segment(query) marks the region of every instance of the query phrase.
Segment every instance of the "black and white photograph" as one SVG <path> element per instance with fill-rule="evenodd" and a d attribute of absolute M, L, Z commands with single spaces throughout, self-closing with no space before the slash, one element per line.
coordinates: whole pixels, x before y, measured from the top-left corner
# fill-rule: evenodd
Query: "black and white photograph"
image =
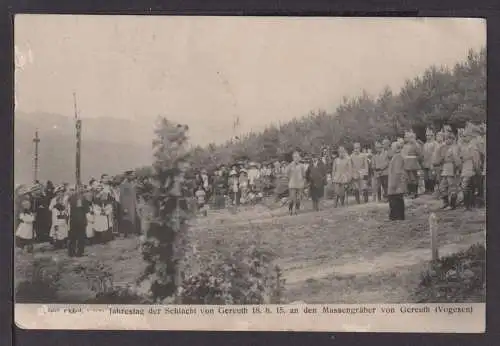
<path fill-rule="evenodd" d="M 467 304 L 486 303 L 486 144 L 487 122 L 486 91 L 486 21 L 482 19 L 414 18 L 68 15 L 25 15 L 15 16 L 15 62 L 14 169 L 15 305 L 95 306 L 112 314 L 134 315 L 143 306 L 162 306 L 166 314 L 187 314 L 196 305 L 198 314 L 237 314 L 266 312 L 249 306 L 272 306 L 274 315 L 293 306 L 306 306 L 303 311 L 333 316 L 337 313 L 368 313 L 369 308 L 381 314 L 391 311 L 376 304 L 395 306 L 398 313 L 414 312 L 441 311 L 443 316 L 471 313 Z"/>

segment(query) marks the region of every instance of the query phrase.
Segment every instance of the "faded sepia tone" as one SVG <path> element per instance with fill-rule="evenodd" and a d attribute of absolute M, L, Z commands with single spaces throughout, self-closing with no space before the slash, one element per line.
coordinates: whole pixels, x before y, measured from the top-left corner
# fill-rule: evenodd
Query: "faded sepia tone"
<path fill-rule="evenodd" d="M 486 195 L 486 28 L 484 19 L 427 18 L 340 18 L 18 15 L 15 19 L 15 151 L 16 321 L 25 328 L 170 329 L 160 323 L 184 330 L 322 330 L 458 332 L 484 331 Z M 52 311 L 49 304 L 70 304 L 74 312 Z M 163 305 L 161 316 L 155 317 L 151 305 Z M 145 310 L 147 316 L 129 316 Z"/>

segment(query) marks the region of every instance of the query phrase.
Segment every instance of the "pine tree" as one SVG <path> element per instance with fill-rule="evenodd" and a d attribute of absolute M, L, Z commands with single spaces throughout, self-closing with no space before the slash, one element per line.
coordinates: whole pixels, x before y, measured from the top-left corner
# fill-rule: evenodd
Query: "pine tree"
<path fill-rule="evenodd" d="M 184 177 L 187 169 L 186 152 L 188 126 L 174 124 L 165 118 L 160 118 L 155 133 L 157 137 L 153 142 L 154 153 L 155 157 L 153 181 L 150 185 L 142 187 L 141 193 L 144 198 L 149 217 L 143 224 L 142 247 L 142 254 L 144 259 L 148 264 L 143 274 L 139 279 L 139 289 L 141 294 L 146 296 L 153 302 L 158 303 L 175 301 L 182 279 L 184 253 L 186 245 L 186 239 L 188 211 L 188 204 L 184 198 L 186 195 Z"/>

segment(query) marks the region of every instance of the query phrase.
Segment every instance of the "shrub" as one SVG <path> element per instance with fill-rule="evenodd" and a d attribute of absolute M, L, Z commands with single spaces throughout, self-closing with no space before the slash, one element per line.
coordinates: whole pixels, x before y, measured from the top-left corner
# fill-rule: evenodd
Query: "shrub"
<path fill-rule="evenodd" d="M 422 274 L 421 281 L 419 286 L 414 294 L 417 301 L 422 303 L 425 302 L 481 302 L 485 301 L 485 246 L 477 244 L 472 246 L 467 250 L 440 259 L 435 263 L 431 264 L 430 268 Z"/>
<path fill-rule="evenodd" d="M 180 303 L 185 304 L 255 304 L 278 303 L 282 301 L 284 281 L 279 267 L 273 266 L 274 254 L 260 244 L 253 243 L 234 244 L 230 247 L 225 246 L 221 241 L 208 252 L 204 254 L 195 251 L 190 257 L 190 264 L 186 266 L 186 274 L 180 292 Z"/>
<path fill-rule="evenodd" d="M 16 276 L 18 276 L 15 292 L 15 300 L 19 303 L 48 303 L 56 301 L 59 281 L 62 268 L 62 264 L 50 258 L 42 258 L 32 258 L 28 261 L 17 261 L 16 266 Z"/>

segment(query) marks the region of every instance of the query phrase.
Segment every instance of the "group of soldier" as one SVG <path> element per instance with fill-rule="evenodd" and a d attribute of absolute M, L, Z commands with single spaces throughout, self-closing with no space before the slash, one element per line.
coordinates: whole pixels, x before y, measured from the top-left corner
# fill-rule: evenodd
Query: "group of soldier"
<path fill-rule="evenodd" d="M 289 198 L 289 210 L 292 215 L 300 208 L 300 200 L 307 189 L 315 210 L 319 209 L 319 201 L 325 192 L 334 199 L 335 207 L 345 205 L 348 195 L 353 194 L 357 203 L 368 202 L 371 193 L 375 201 L 389 201 L 391 220 L 404 219 L 404 197 L 416 198 L 420 192 L 429 194 L 434 193 L 443 200 L 442 209 L 456 209 L 460 201 L 467 210 L 484 205 L 485 200 L 486 152 L 486 128 L 484 124 L 480 126 L 468 123 L 465 128 L 458 129 L 455 133 L 448 125 L 435 134 L 432 130 L 426 129 L 426 142 L 418 141 L 414 132 L 408 130 L 404 136 L 393 141 L 386 139 L 374 143 L 375 153 L 369 148 L 362 149 L 360 143 L 354 143 L 350 156 L 344 146 L 338 147 L 336 151 L 323 150 L 322 154 L 304 160 L 299 149 L 293 153 L 293 160 L 285 169 L 288 180 Z"/>

